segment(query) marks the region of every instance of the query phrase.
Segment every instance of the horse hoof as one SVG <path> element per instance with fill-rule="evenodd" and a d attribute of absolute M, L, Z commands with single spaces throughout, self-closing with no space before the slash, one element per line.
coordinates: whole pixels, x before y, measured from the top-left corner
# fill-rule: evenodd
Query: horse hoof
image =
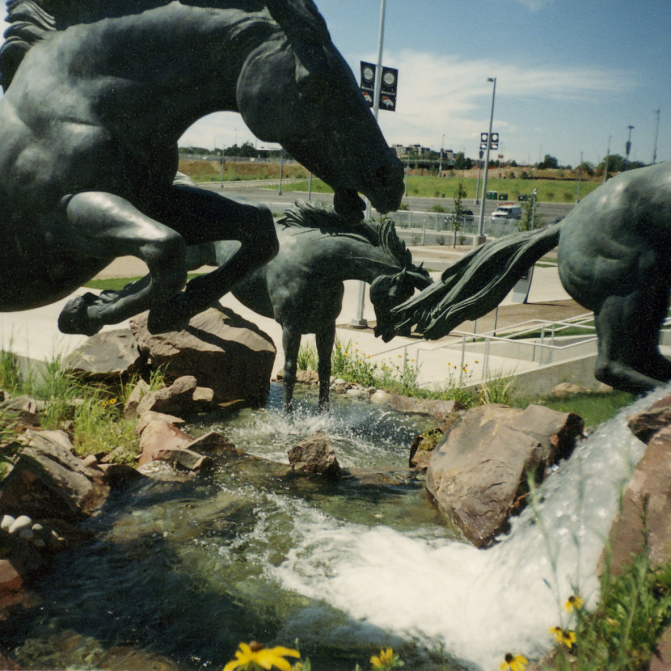
<path fill-rule="evenodd" d="M 87 293 L 82 296 L 75 297 L 69 301 L 61 312 L 58 319 L 58 326 L 60 331 L 65 334 L 80 334 L 90 336 L 95 335 L 100 330 L 101 325 L 95 326 L 88 317 L 88 307 L 95 302 L 98 298 L 95 294 Z"/>

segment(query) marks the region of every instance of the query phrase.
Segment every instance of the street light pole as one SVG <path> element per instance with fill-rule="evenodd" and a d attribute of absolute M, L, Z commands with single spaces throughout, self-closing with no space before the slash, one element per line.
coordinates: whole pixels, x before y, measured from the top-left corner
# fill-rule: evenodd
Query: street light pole
<path fill-rule="evenodd" d="M 437 176 L 441 177 L 442 175 L 442 160 L 443 156 L 444 140 L 445 134 L 442 135 L 440 154 L 439 163 L 439 175 Z"/>
<path fill-rule="evenodd" d="M 485 200 L 488 177 L 488 169 L 490 153 L 495 99 L 496 85 L 496 78 L 488 78 L 488 82 L 493 82 L 493 86 L 491 108 L 485 160 L 483 184 L 481 198 L 478 236 L 474 246 L 482 244 L 485 242 L 484 230 Z"/>
<path fill-rule="evenodd" d="M 626 171 L 628 162 L 629 162 L 629 157 L 631 149 L 631 132 L 634 128 L 633 124 L 628 126 L 629 131 L 628 135 L 628 139 L 625 147 L 626 151 L 626 155 L 623 168 L 623 172 Z"/>
<path fill-rule="evenodd" d="M 657 150 L 658 135 L 660 119 L 660 115 L 661 109 L 658 108 L 655 113 L 656 115 L 656 125 L 654 145 L 652 161 L 653 166 L 656 162 Z"/>
<path fill-rule="evenodd" d="M 381 0 L 379 31 L 378 48 L 378 57 L 375 75 L 374 89 L 373 112 L 375 118 L 377 121 L 379 111 L 382 71 L 383 46 L 384 42 L 384 26 L 385 20 L 386 0 Z M 353 326 L 361 328 L 365 328 L 369 325 L 364 317 L 365 297 L 365 282 L 360 281 L 359 286 L 356 317 L 349 323 Z M 366 198 L 366 218 L 370 219 L 370 214 L 371 206 L 370 201 Z M 406 194 L 407 192 L 407 180 L 406 182 Z"/>
<path fill-rule="evenodd" d="M 610 145 L 612 137 L 612 135 L 609 135 L 608 145 L 607 150 L 607 154 L 605 164 L 605 169 L 604 182 L 607 181 L 608 177 L 609 153 L 610 155 Z"/>

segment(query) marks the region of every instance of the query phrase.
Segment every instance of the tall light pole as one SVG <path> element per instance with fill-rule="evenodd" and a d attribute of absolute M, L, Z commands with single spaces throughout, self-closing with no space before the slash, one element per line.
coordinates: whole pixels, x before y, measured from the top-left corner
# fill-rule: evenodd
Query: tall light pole
<path fill-rule="evenodd" d="M 612 136 L 613 135 L 609 135 L 607 153 L 605 164 L 605 169 L 604 182 L 607 181 L 608 177 L 608 169 L 609 161 L 610 147 Z"/>
<path fill-rule="evenodd" d="M 475 242 L 475 246 L 485 243 L 484 229 L 485 201 L 488 176 L 488 169 L 490 153 L 495 99 L 496 85 L 496 78 L 488 78 L 488 82 L 493 82 L 493 87 L 491 107 L 489 127 L 485 159 L 483 184 L 481 198 L 478 237 Z"/>
<path fill-rule="evenodd" d="M 658 135 L 660 118 L 660 114 L 661 110 L 658 108 L 655 113 L 656 115 L 656 127 L 655 134 L 654 147 L 652 161 L 653 166 L 656 162 L 657 148 Z"/>
<path fill-rule="evenodd" d="M 384 42 L 384 26 L 385 20 L 386 0 L 381 0 L 378 47 L 378 57 L 375 75 L 374 89 L 373 112 L 375 118 L 377 121 L 379 111 L 382 71 L 383 46 Z M 365 282 L 360 281 L 359 286 L 356 317 L 349 323 L 353 326 L 363 328 L 368 326 L 367 320 L 363 317 L 365 302 Z M 367 203 L 366 212 L 366 217 L 370 219 L 370 212 L 371 206 L 370 201 L 366 199 Z M 406 193 L 407 191 L 407 180 L 406 182 Z"/>
<path fill-rule="evenodd" d="M 445 134 L 442 135 L 440 154 L 439 163 L 439 175 L 437 176 L 441 177 L 442 175 L 442 160 L 443 156 L 444 140 Z"/>
<path fill-rule="evenodd" d="M 629 157 L 631 149 L 631 132 L 634 128 L 634 125 L 629 125 L 628 128 L 629 132 L 628 135 L 628 139 L 625 146 L 626 154 L 623 168 L 623 172 L 626 171 L 628 162 L 629 162 Z"/>
<path fill-rule="evenodd" d="M 576 199 L 576 203 L 580 203 L 580 191 L 582 171 L 583 157 L 583 152 L 581 152 L 580 155 L 580 159 L 578 179 Z"/>

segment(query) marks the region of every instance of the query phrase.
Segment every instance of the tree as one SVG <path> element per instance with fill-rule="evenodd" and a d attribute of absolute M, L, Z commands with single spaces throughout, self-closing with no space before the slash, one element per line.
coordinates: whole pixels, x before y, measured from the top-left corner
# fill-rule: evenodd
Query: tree
<path fill-rule="evenodd" d="M 454 205 L 452 221 L 452 226 L 454 233 L 454 247 L 456 247 L 457 241 L 457 235 L 461 227 L 465 211 L 462 201 L 467 194 L 463 186 L 461 180 L 458 185 L 456 195 L 454 199 Z"/>
<path fill-rule="evenodd" d="M 537 166 L 540 169 L 554 169 L 558 168 L 558 161 L 556 157 L 546 154 L 543 161 L 539 162 Z"/>
<path fill-rule="evenodd" d="M 531 231 L 529 230 L 540 228 L 544 223 L 541 216 L 536 212 L 537 198 L 537 194 L 534 188 L 534 192 L 524 201 L 522 218 L 518 222 L 517 226 L 520 231 Z"/>

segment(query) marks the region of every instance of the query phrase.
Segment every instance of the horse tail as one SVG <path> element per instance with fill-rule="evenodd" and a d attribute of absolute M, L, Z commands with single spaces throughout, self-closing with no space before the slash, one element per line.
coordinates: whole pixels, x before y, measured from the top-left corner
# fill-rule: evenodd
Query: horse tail
<path fill-rule="evenodd" d="M 446 335 L 463 321 L 478 319 L 493 310 L 505 297 L 524 273 L 541 257 L 555 247 L 559 240 L 561 223 L 538 230 L 514 234 L 487 243 L 474 249 L 444 271 L 440 281 L 435 283 L 414 297 L 394 309 L 396 333 L 406 331 L 414 325 L 428 339 L 436 339 Z"/>

